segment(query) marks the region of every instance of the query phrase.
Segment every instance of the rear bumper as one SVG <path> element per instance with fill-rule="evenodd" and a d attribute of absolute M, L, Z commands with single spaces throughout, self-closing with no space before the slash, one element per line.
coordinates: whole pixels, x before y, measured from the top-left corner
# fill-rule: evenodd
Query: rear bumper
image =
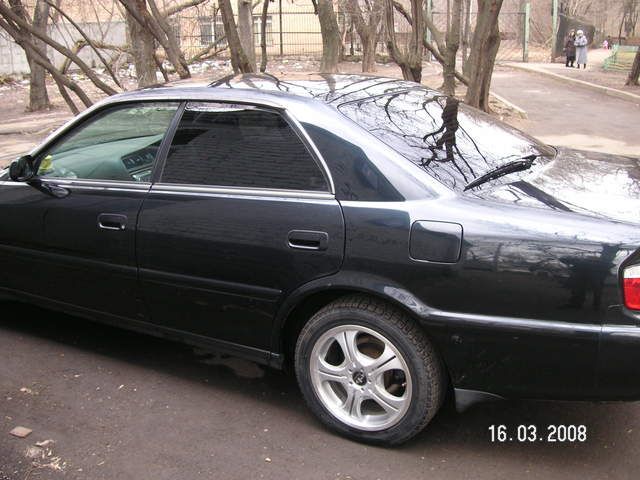
<path fill-rule="evenodd" d="M 599 397 L 604 400 L 640 400 L 640 322 L 637 314 L 627 311 L 621 307 L 612 308 L 606 325 L 602 327 L 597 372 L 597 392 Z M 614 323 L 615 320 L 620 320 L 625 323 Z"/>

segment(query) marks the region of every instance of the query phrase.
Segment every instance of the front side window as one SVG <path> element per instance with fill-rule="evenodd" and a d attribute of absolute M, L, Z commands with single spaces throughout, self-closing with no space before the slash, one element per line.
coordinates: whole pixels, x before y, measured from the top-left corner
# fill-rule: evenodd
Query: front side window
<path fill-rule="evenodd" d="M 162 182 L 166 183 L 251 188 L 315 191 L 329 191 L 328 184 L 321 170 L 297 134 L 279 113 L 255 107 L 242 105 L 202 103 L 189 103 L 184 113 L 171 145 L 162 176 Z"/>
<path fill-rule="evenodd" d="M 38 175 L 44 177 L 146 182 L 150 180 L 151 172 L 159 147 L 179 104 L 176 102 L 168 103 L 143 103 L 119 105 L 107 108 L 85 122 L 46 151 L 41 154 Z"/>

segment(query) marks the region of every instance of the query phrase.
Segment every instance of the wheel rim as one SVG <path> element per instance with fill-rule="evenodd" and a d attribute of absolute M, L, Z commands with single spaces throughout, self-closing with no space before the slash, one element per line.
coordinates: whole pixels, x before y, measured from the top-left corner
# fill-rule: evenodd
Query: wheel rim
<path fill-rule="evenodd" d="M 363 430 L 374 431 L 390 428 L 401 420 L 408 409 L 411 401 L 412 387 L 411 376 L 406 362 L 400 352 L 385 336 L 371 329 L 357 325 L 345 325 L 329 329 L 317 340 L 312 350 L 310 361 L 310 373 L 314 391 L 326 409 L 335 417 L 347 425 Z"/>

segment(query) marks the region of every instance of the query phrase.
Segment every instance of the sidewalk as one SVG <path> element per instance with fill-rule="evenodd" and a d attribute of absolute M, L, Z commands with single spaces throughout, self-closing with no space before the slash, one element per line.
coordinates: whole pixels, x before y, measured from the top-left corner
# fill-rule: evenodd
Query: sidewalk
<path fill-rule="evenodd" d="M 512 68 L 534 72 L 543 75 L 571 84 L 580 86 L 605 93 L 609 95 L 633 101 L 640 102 L 640 87 L 634 86 L 624 86 L 629 72 L 609 71 L 603 69 L 605 59 L 611 55 L 612 50 L 597 49 L 589 51 L 587 69 L 567 68 L 564 63 L 510 63 L 506 65 Z"/>
<path fill-rule="evenodd" d="M 550 144 L 595 151 L 640 157 L 640 136 L 637 128 L 640 123 L 640 97 L 637 101 L 613 97 L 601 91 L 549 77 L 527 70 L 502 67 L 496 70 L 492 82 L 492 90 L 526 111 L 529 119 L 518 122 L 517 127 Z"/>

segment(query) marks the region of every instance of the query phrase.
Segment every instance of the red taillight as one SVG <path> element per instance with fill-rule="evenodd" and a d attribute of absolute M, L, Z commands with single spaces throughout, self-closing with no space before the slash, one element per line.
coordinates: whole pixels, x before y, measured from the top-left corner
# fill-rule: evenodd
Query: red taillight
<path fill-rule="evenodd" d="M 625 306 L 630 309 L 636 310 L 640 310 L 640 265 L 634 265 L 625 269 L 623 275 L 623 289 Z"/>

